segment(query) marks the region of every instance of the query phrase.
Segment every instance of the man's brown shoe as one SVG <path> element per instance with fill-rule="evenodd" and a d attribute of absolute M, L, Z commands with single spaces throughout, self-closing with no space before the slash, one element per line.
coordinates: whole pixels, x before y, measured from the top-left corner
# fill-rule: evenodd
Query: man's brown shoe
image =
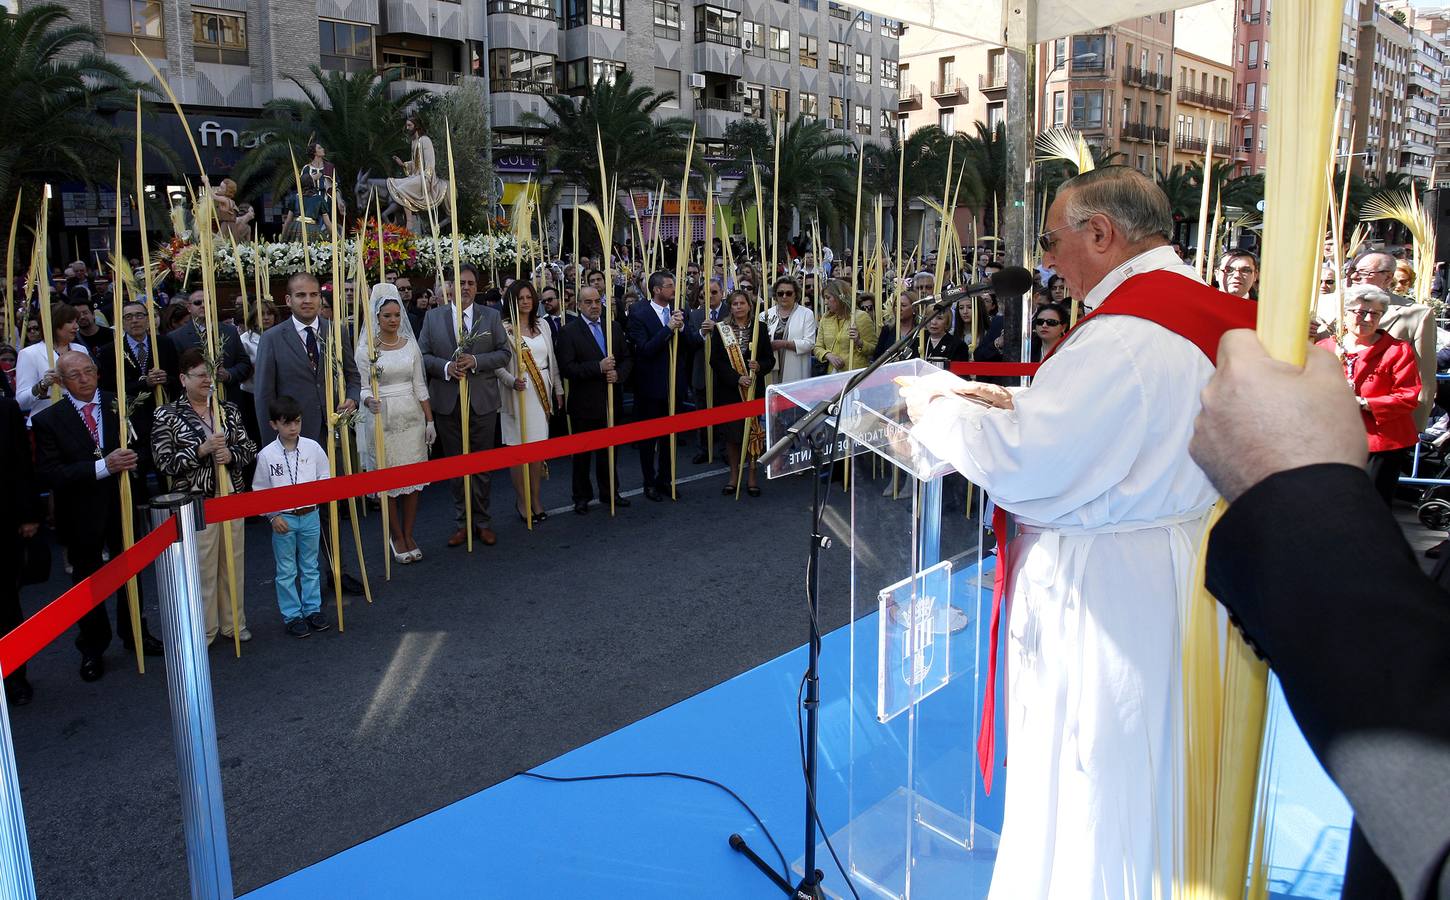
<path fill-rule="evenodd" d="M 459 528 L 451 535 L 447 542 L 447 547 L 457 547 L 463 545 L 466 540 L 466 532 L 464 528 Z"/>
<path fill-rule="evenodd" d="M 495 533 L 492 529 L 485 527 L 480 527 L 475 529 L 476 538 L 487 546 L 492 546 L 496 544 L 497 538 Z"/>

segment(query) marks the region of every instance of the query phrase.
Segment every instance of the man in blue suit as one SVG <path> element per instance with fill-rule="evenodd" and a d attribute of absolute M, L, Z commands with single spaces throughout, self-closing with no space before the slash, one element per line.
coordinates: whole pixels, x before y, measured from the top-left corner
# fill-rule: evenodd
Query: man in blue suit
<path fill-rule="evenodd" d="M 670 349 L 672 338 L 678 334 L 683 344 L 676 356 L 675 389 L 689 385 L 686 348 L 692 344 L 689 331 L 682 331 L 685 321 L 684 311 L 674 308 L 675 292 L 674 278 L 666 271 L 657 271 L 649 277 L 650 300 L 639 300 L 629 308 L 626 324 L 626 332 L 634 354 L 634 407 L 637 420 L 668 416 L 670 392 Z M 668 458 L 668 437 L 644 440 L 636 444 L 640 452 L 645 498 L 659 503 L 668 493 L 675 460 Z"/>

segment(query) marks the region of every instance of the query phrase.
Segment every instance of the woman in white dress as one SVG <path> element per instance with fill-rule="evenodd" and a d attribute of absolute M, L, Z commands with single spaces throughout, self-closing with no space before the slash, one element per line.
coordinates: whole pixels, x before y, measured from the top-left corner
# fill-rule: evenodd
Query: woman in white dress
<path fill-rule="evenodd" d="M 501 389 L 501 407 L 500 428 L 503 444 L 509 446 L 548 439 L 550 416 L 563 407 L 563 387 L 550 330 L 539 315 L 537 296 L 529 281 L 518 280 L 511 283 L 504 293 L 504 326 L 518 350 L 511 358 L 509 367 L 496 369 Z M 522 505 L 524 501 L 524 479 L 529 478 L 531 514 L 535 523 L 547 519 L 540 495 L 540 483 L 543 465 L 513 466 L 511 475 L 517 498 L 516 510 L 523 521 L 528 518 Z"/>
<path fill-rule="evenodd" d="M 365 409 L 370 415 L 383 417 L 383 462 L 388 468 L 425 461 L 436 433 L 418 344 L 396 286 L 384 283 L 373 286 L 371 297 L 374 347 L 368 347 L 368 329 L 361 327 L 355 354 L 362 377 L 361 395 Z M 426 486 L 421 484 L 388 491 L 390 539 L 395 560 L 403 564 L 419 561 L 423 555 L 413 536 L 420 491 Z M 373 426 L 368 420 L 369 435 Z"/>

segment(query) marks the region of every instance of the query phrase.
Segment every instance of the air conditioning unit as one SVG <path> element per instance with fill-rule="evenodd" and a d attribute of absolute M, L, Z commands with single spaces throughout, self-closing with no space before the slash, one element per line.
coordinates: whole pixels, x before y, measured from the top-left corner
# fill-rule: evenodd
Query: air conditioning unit
<path fill-rule="evenodd" d="M 689 88 L 697 90 L 703 90 L 706 86 L 706 79 L 704 73 L 689 73 Z"/>
<path fill-rule="evenodd" d="M 744 52 L 748 53 L 754 50 L 754 43 L 752 39 L 747 37 L 742 39 L 742 48 Z"/>
<path fill-rule="evenodd" d="M 735 96 L 745 96 L 747 92 L 746 85 L 742 80 L 737 80 L 733 82 L 732 91 Z"/>

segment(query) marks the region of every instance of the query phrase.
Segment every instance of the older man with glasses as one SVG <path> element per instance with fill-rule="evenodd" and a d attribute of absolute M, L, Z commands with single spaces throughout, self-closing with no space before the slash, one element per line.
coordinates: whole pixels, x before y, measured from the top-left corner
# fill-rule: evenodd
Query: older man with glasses
<path fill-rule="evenodd" d="M 1414 348 L 1421 383 L 1419 404 L 1414 414 L 1415 427 L 1424 431 L 1435 403 L 1436 381 L 1436 331 L 1434 314 L 1428 306 L 1412 298 L 1394 293 L 1391 284 L 1398 263 L 1393 255 L 1383 251 L 1370 251 L 1358 257 L 1348 275 L 1352 285 L 1370 285 L 1390 294 L 1390 304 L 1379 324 L 1380 328 L 1392 337 L 1405 341 Z"/>

